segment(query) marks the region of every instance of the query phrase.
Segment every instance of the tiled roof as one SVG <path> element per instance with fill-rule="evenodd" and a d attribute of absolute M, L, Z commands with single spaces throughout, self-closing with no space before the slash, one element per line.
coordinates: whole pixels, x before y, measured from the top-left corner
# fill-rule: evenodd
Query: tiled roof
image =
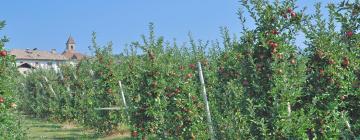
<path fill-rule="evenodd" d="M 66 51 L 61 54 L 67 58 L 67 59 L 74 60 L 81 60 L 85 58 L 85 55 L 82 54 L 77 52 L 71 51 Z"/>
<path fill-rule="evenodd" d="M 14 49 L 10 51 L 9 54 L 17 56 L 16 57 L 16 59 L 35 60 L 33 59 L 38 60 L 69 60 L 66 57 L 60 54 L 48 52 L 49 51 L 32 50 L 24 50 L 18 49 Z"/>

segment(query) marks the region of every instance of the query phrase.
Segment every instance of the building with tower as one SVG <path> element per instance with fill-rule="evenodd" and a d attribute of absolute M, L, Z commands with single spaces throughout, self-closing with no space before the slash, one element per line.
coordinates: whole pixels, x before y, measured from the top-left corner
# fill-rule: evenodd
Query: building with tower
<path fill-rule="evenodd" d="M 18 68 L 19 72 L 26 74 L 29 70 L 42 68 L 47 69 L 53 69 L 57 70 L 59 66 L 59 65 L 68 63 L 73 64 L 77 63 L 77 61 L 79 61 L 85 58 L 85 55 L 82 54 L 78 52 L 76 52 L 75 47 L 75 43 L 74 39 L 70 36 L 67 41 L 66 43 L 66 47 L 64 52 L 60 54 L 56 52 L 56 49 L 52 49 L 51 51 L 45 51 L 36 49 L 38 48 L 30 49 L 12 49 L 9 53 L 10 55 L 14 55 L 16 60 L 16 64 Z"/>
<path fill-rule="evenodd" d="M 64 56 L 68 59 L 73 61 L 77 61 L 82 59 L 86 56 L 80 53 L 75 51 L 75 42 L 73 38 L 71 37 L 73 36 L 70 36 L 67 41 L 66 44 L 66 50 L 61 54 Z"/>

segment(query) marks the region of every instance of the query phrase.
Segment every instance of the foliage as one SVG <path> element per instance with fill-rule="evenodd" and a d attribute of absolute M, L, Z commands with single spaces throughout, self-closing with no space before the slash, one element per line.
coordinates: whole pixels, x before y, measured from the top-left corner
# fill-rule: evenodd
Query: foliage
<path fill-rule="evenodd" d="M 27 75 L 24 81 L 26 93 L 21 94 L 22 110 L 35 116 L 48 118 L 59 121 L 74 121 L 96 130 L 100 134 L 109 134 L 117 130 L 121 123 L 130 126 L 132 137 L 145 139 L 155 137 L 159 139 L 208 139 L 212 137 L 208 127 L 204 99 L 201 92 L 197 62 L 201 62 L 203 69 L 215 134 L 215 139 L 355 139 L 359 137 L 360 129 L 358 104 L 360 80 L 359 57 L 359 1 L 328 4 L 329 18 L 322 18 L 320 4 L 316 5 L 317 11 L 312 15 L 306 15 L 304 11 L 295 6 L 295 1 L 289 0 L 271 2 L 267 0 L 242 0 L 239 12 L 242 29 L 242 37 L 230 37 L 229 32 L 226 28 L 221 28 L 222 42 L 213 42 L 195 41 L 190 34 L 189 44 L 180 47 L 176 41 L 170 42 L 161 37 L 155 36 L 153 24 L 150 24 L 150 33 L 148 37 L 142 36 L 142 41 L 132 43 L 120 56 L 112 56 L 111 43 L 104 47 L 97 46 L 94 34 L 92 49 L 95 55 L 79 62 L 75 65 L 62 66 L 60 72 L 37 70 Z M 302 32 L 305 34 L 307 48 L 302 52 L 295 44 L 297 35 Z M 120 110 L 96 110 L 102 107 L 120 107 Z M 249 20 L 255 22 L 254 27 L 249 28 L 245 25 Z M 120 92 L 124 90 L 127 107 L 123 102 Z M 119 81 L 123 82 L 123 88 L 119 88 Z M 336 25 L 340 25 L 340 31 L 337 31 Z M 47 82 L 43 76 L 48 77 Z M 249 19 L 244 17 L 250 15 Z"/>
<path fill-rule="evenodd" d="M 20 139 L 24 137 L 24 132 L 20 124 L 21 119 L 16 111 L 16 101 L 15 97 L 16 87 L 16 82 L 13 78 L 17 74 L 14 65 L 14 57 L 7 54 L 4 44 L 9 40 L 5 37 L 0 39 L 0 138 L 9 139 Z M 5 26 L 5 22 L 0 20 L 0 30 Z"/>

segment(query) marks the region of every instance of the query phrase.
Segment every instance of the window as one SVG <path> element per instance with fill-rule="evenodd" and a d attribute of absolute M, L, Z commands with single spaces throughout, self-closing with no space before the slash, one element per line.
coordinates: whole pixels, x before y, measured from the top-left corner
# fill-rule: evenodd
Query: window
<path fill-rule="evenodd" d="M 36 65 L 40 64 L 38 63 L 40 62 L 35 62 Z"/>
<path fill-rule="evenodd" d="M 24 61 L 20 61 L 21 65 L 23 62 Z"/>
<path fill-rule="evenodd" d="M 53 62 L 47 62 L 47 65 L 51 66 L 52 64 L 53 66 Z"/>
<path fill-rule="evenodd" d="M 71 50 L 73 50 L 73 45 L 71 45 Z"/>

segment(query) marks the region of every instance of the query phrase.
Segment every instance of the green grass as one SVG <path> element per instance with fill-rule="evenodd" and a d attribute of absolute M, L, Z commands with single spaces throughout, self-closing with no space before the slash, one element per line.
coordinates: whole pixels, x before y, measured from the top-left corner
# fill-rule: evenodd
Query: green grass
<path fill-rule="evenodd" d="M 25 122 L 24 120 L 25 125 L 28 129 L 27 131 L 28 139 L 33 140 L 94 140 L 92 139 L 101 140 L 123 140 L 130 139 L 130 137 L 127 133 L 110 136 L 102 138 L 95 136 L 94 132 L 78 126 L 69 124 L 60 124 L 42 120 L 38 119 L 30 118 L 26 117 Z"/>

